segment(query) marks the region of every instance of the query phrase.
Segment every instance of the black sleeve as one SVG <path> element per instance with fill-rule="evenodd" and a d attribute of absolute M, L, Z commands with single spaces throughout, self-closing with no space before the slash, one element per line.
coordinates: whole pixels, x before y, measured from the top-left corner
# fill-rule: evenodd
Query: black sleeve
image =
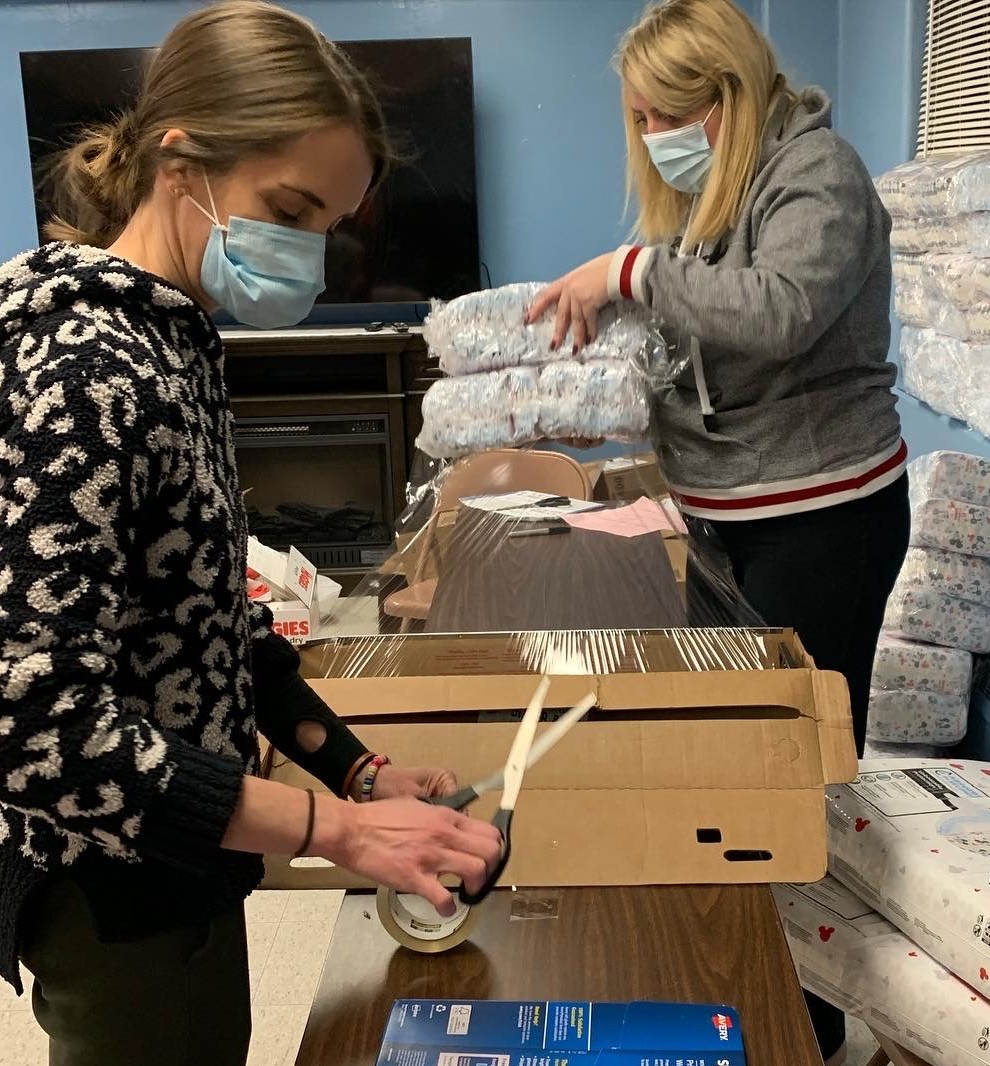
<path fill-rule="evenodd" d="M 299 656 L 291 644 L 270 630 L 270 611 L 256 608 L 252 647 L 252 672 L 258 729 L 279 751 L 322 782 L 336 795 L 342 796 L 345 780 L 354 764 L 369 751 L 324 702 L 299 674 Z M 312 753 L 303 751 L 296 742 L 296 727 L 305 720 L 323 725 L 328 737 L 321 748 Z"/>

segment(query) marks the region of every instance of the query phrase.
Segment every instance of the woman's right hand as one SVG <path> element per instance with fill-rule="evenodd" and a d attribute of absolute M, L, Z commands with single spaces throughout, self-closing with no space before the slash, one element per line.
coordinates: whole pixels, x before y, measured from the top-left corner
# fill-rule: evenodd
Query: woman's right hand
<path fill-rule="evenodd" d="M 431 903 L 443 917 L 450 917 L 456 909 L 454 897 L 438 878 L 446 873 L 460 878 L 470 892 L 478 892 L 501 856 L 501 835 L 494 826 L 441 806 L 435 806 L 414 798 L 401 798 L 365 804 L 349 804 L 322 812 L 318 803 L 311 854 L 318 855 L 389 888 L 419 895 Z M 322 795 L 323 803 L 340 803 Z"/>

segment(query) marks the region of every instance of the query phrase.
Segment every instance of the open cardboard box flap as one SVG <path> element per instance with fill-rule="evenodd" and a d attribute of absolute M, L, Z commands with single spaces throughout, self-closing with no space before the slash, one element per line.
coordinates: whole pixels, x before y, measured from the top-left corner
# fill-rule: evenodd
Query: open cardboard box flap
<path fill-rule="evenodd" d="M 548 709 L 567 708 L 594 691 L 599 706 L 528 773 L 517 808 L 508 883 L 540 885 L 813 881 L 824 875 L 826 862 L 824 785 L 854 779 L 857 769 L 846 684 L 840 675 L 816 671 L 794 634 L 778 631 L 767 642 L 767 669 L 633 671 L 624 658 L 617 672 L 579 675 L 551 673 Z M 351 724 L 370 749 L 387 752 L 397 764 L 450 766 L 464 784 L 485 777 L 503 764 L 517 728 L 516 716 L 532 697 L 537 669 L 512 658 L 511 645 L 520 636 L 487 635 L 475 637 L 417 637 L 390 644 L 374 668 L 388 668 L 385 675 L 310 678 L 310 685 Z M 269 880 L 286 887 L 354 885 L 355 880 L 337 869 L 298 870 L 269 861 Z M 627 634 L 642 666 L 662 660 L 672 668 L 671 633 Z M 356 660 L 339 641 L 324 660 L 331 670 L 357 674 Z M 276 758 L 272 777 L 307 788 L 314 781 L 292 764 Z M 498 795 L 479 800 L 471 813 L 487 818 L 497 806 Z"/>

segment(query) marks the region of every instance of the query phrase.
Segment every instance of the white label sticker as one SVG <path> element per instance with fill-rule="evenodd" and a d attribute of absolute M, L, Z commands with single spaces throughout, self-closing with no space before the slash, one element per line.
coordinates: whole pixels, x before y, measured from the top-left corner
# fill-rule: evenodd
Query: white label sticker
<path fill-rule="evenodd" d="M 450 1006 L 447 1029 L 447 1034 L 453 1036 L 463 1036 L 469 1033 L 472 1008 L 469 1004 L 455 1004 Z"/>

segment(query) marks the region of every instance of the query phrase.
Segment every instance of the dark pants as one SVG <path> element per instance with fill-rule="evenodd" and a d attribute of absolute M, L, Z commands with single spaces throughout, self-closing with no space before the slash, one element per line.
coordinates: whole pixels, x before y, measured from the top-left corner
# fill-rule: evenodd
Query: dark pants
<path fill-rule="evenodd" d="M 848 681 L 857 749 L 862 757 L 873 662 L 886 603 L 906 554 L 910 529 L 907 476 L 870 497 L 822 510 L 755 521 L 710 523 L 715 535 L 698 553 L 713 566 L 713 551 L 724 550 L 732 574 L 747 603 L 767 625 L 793 627 L 820 669 L 842 672 Z M 690 572 L 688 607 L 692 622 L 733 621 L 724 596 L 714 592 L 695 566 Z M 824 1058 L 834 1055 L 844 1040 L 844 1015 L 812 994 L 806 995 Z M 752 615 L 745 610 L 737 615 L 737 624 L 752 624 Z M 705 539 L 706 531 L 696 523 L 692 533 Z"/>
<path fill-rule="evenodd" d="M 50 1038 L 49 1066 L 239 1066 L 246 1062 L 251 1030 L 249 981 L 243 906 L 239 906 L 210 921 L 180 927 L 138 941 L 110 944 L 97 940 L 84 894 L 67 878 L 60 878 L 44 891 L 29 912 L 22 949 L 23 964 L 34 975 L 33 1004 L 35 1016 Z"/>

